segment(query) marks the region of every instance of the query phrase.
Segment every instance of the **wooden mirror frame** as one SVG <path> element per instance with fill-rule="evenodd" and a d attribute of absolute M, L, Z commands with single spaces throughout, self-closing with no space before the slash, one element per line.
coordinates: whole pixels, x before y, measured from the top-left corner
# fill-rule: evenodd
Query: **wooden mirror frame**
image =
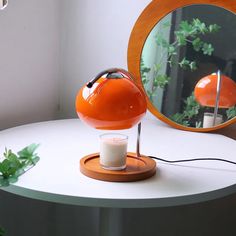
<path fill-rule="evenodd" d="M 133 75 L 135 79 L 137 84 L 144 89 L 142 82 L 140 68 L 141 57 L 143 48 L 147 38 L 152 30 L 159 21 L 165 16 L 179 8 L 197 4 L 210 5 L 223 8 L 236 14 L 236 0 L 181 0 L 177 1 L 169 0 L 153 0 L 144 10 L 139 17 L 134 26 L 129 40 L 128 49 L 128 68 L 129 72 Z M 236 117 L 229 120 L 221 124 L 214 127 L 208 128 L 198 128 L 188 127 L 175 123 L 159 112 L 146 95 L 148 107 L 148 110 L 155 116 L 166 123 L 178 129 L 190 131 L 202 132 L 206 132 L 215 130 L 223 128 L 231 124 L 236 123 Z"/>

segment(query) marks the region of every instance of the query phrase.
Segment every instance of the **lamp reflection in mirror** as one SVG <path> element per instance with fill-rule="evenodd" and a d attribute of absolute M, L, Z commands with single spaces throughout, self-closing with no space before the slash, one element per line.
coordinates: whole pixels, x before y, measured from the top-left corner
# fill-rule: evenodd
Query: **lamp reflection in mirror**
<path fill-rule="evenodd" d="M 219 72 L 206 76 L 199 80 L 195 87 L 194 91 L 194 95 L 197 101 L 201 106 L 208 107 L 214 107 L 214 114 L 210 113 L 204 113 L 203 128 L 207 128 L 215 126 L 220 124 L 223 120 L 223 116 L 217 113 L 219 108 L 230 108 L 235 106 L 236 102 L 236 83 L 230 78 L 224 75 L 221 75 L 221 71 L 217 71 Z"/>
<path fill-rule="evenodd" d="M 114 166 L 104 167 L 100 157 L 100 166 L 107 170 L 112 171 L 117 173 L 118 179 L 112 177 L 113 181 L 132 181 L 151 177 L 155 172 L 155 161 L 151 160 L 151 159 L 140 154 L 140 144 L 141 120 L 145 115 L 147 108 L 146 98 L 143 90 L 134 83 L 133 78 L 130 73 L 122 69 L 112 68 L 99 73 L 96 77 L 81 88 L 76 97 L 76 112 L 81 120 L 94 128 L 104 130 L 117 130 L 128 129 L 138 124 L 138 129 L 136 153 L 127 153 L 127 157 L 132 160 L 132 165 L 136 165 L 138 159 L 141 163 L 137 164 L 137 167 L 132 166 L 141 174 L 137 179 L 131 180 L 129 178 L 130 173 L 129 173 L 128 166 L 125 173 L 121 171 L 121 175 L 117 172 L 121 168 Z M 100 178 L 95 170 L 95 175 L 89 173 L 86 165 L 86 161 L 83 162 L 82 173 L 90 177 L 99 179 L 111 181 L 107 176 L 103 179 L 104 175 Z M 88 158 L 90 160 L 94 157 L 99 156 L 96 154 L 92 154 L 83 158 L 84 159 Z M 145 171 L 149 171 L 149 173 L 146 177 L 142 169 L 143 167 Z M 108 145 L 114 145 L 114 140 L 110 140 Z M 124 176 L 127 174 L 127 178 L 121 180 L 119 176 Z M 152 164 L 145 165 L 147 159 Z M 121 165 L 125 168 L 127 165 Z M 117 145 L 113 150 L 117 149 Z M 119 144 L 122 149 L 123 146 Z M 104 153 L 104 149 L 103 151 L 100 154 Z M 98 172 L 100 172 L 97 166 Z"/>
<path fill-rule="evenodd" d="M 183 0 L 179 1 L 165 0 L 154 0 L 147 6 L 139 17 L 134 26 L 130 37 L 128 49 L 128 67 L 130 71 L 142 86 L 145 86 L 148 106 L 149 111 L 155 116 L 169 125 L 182 130 L 197 132 L 207 132 L 220 129 L 236 122 L 236 106 L 225 110 L 223 116 L 225 122 L 219 125 L 208 128 L 202 128 L 202 121 L 203 113 L 211 108 L 207 109 L 196 102 L 193 92 L 197 81 L 206 75 L 210 74 L 219 69 L 235 81 L 236 80 L 235 59 L 235 44 L 236 36 L 235 31 L 232 31 L 236 23 L 236 7 L 235 0 Z M 161 67 L 161 73 L 171 78 L 164 86 L 164 89 L 158 89 L 155 95 L 159 97 L 153 97 L 153 85 L 157 85 L 157 83 L 147 84 L 149 77 L 159 68 L 155 62 L 157 57 L 169 67 Z M 191 23 L 193 19 L 198 19 L 204 24 L 197 24 L 203 33 L 200 38 L 198 35 L 195 42 L 192 37 L 185 41 L 187 35 L 192 34 L 192 30 Z M 173 44 L 177 35 L 180 43 L 184 46 L 181 50 L 173 51 Z M 169 50 L 178 54 L 173 56 L 175 60 L 173 64 L 167 65 L 172 61 L 167 59 Z M 179 61 L 183 65 L 191 65 L 186 67 L 189 70 L 185 71 L 178 64 Z M 216 33 L 211 30 L 217 25 L 221 27 Z M 207 31 L 211 33 L 207 35 L 203 28 L 209 27 Z M 161 48 L 167 52 L 162 56 Z M 183 22 L 181 32 L 179 31 L 181 22 Z M 194 65 L 193 60 L 197 63 L 197 68 Z M 197 70 L 191 72 L 191 67 Z M 172 24 L 165 24 L 166 20 Z M 205 54 L 201 48 L 204 47 Z M 161 49 L 156 50 L 157 46 Z M 203 40 L 207 43 L 204 45 Z M 159 39 L 157 43 L 157 35 Z"/>

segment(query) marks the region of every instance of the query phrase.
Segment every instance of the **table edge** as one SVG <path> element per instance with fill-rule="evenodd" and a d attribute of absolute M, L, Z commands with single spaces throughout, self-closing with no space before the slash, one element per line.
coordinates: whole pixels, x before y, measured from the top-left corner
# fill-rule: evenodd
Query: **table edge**
<path fill-rule="evenodd" d="M 236 193 L 236 184 L 229 186 L 222 189 L 201 193 L 197 194 L 181 196 L 164 198 L 157 198 L 135 199 L 119 199 L 93 198 L 73 196 L 70 196 L 33 190 L 12 185 L 7 187 L 3 187 L 1 190 L 24 197 L 33 199 L 38 200 L 61 204 L 74 205 L 92 207 L 99 207 L 122 208 L 143 208 L 168 207 L 188 205 L 219 199 L 230 195 Z"/>

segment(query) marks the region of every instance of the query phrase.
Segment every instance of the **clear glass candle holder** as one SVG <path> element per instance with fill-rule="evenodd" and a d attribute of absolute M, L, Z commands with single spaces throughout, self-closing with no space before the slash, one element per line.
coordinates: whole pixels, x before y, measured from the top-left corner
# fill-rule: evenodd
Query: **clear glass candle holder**
<path fill-rule="evenodd" d="M 100 136 L 100 164 L 104 169 L 111 170 L 121 170 L 126 168 L 127 149 L 128 141 L 128 136 L 124 135 L 125 134 L 113 133 L 106 133 L 101 135 Z"/>
<path fill-rule="evenodd" d="M 203 122 L 203 128 L 212 128 L 210 127 L 216 126 L 222 123 L 223 121 L 223 116 L 219 114 L 217 114 L 215 122 L 215 125 L 214 124 L 214 114 L 212 113 L 204 113 Z"/>

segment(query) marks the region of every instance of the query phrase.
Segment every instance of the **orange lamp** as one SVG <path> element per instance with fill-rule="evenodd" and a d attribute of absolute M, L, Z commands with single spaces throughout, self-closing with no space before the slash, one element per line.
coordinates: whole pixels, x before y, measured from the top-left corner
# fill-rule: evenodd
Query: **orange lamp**
<path fill-rule="evenodd" d="M 217 90 L 218 76 L 216 73 L 206 76 L 199 80 L 195 87 L 194 92 L 195 97 L 198 103 L 203 106 L 211 107 L 215 107 L 217 96 Z M 221 75 L 221 81 L 219 99 L 219 105 L 217 105 L 221 108 L 228 108 L 234 106 L 236 103 L 236 83 L 230 78 L 224 75 Z"/>
<path fill-rule="evenodd" d="M 120 69 L 111 69 L 101 72 L 97 77 L 82 88 L 78 93 L 76 99 L 76 111 L 81 120 L 93 127 L 97 129 L 105 129 L 110 130 L 127 129 L 132 127 L 138 123 L 146 113 L 147 105 L 144 92 L 136 85 L 127 71 Z M 106 78 L 102 76 L 106 74 Z"/>
<path fill-rule="evenodd" d="M 131 128 L 138 123 L 138 127 L 136 153 L 128 152 L 123 152 L 123 148 L 125 143 L 119 142 L 117 138 L 105 140 L 103 147 L 103 152 L 90 154 L 84 157 L 80 160 L 80 171 L 85 175 L 92 178 L 102 180 L 116 182 L 125 182 L 141 180 L 153 176 L 156 172 L 156 162 L 147 156 L 141 155 L 139 151 L 140 147 L 140 141 L 141 125 L 140 121 L 146 112 L 147 106 L 145 92 L 134 83 L 131 75 L 126 71 L 122 69 L 117 69 L 116 68 L 106 70 L 100 73 L 92 80 L 80 89 L 76 97 L 75 105 L 76 107 L 76 111 L 80 119 L 89 125 L 97 129 L 116 130 Z M 121 167 L 114 166 L 114 162 L 120 155 L 116 154 L 121 151 L 126 154 L 122 156 L 126 159 L 126 164 L 120 168 Z M 106 158 L 112 165 L 105 169 L 101 162 L 101 153 L 106 153 Z"/>

